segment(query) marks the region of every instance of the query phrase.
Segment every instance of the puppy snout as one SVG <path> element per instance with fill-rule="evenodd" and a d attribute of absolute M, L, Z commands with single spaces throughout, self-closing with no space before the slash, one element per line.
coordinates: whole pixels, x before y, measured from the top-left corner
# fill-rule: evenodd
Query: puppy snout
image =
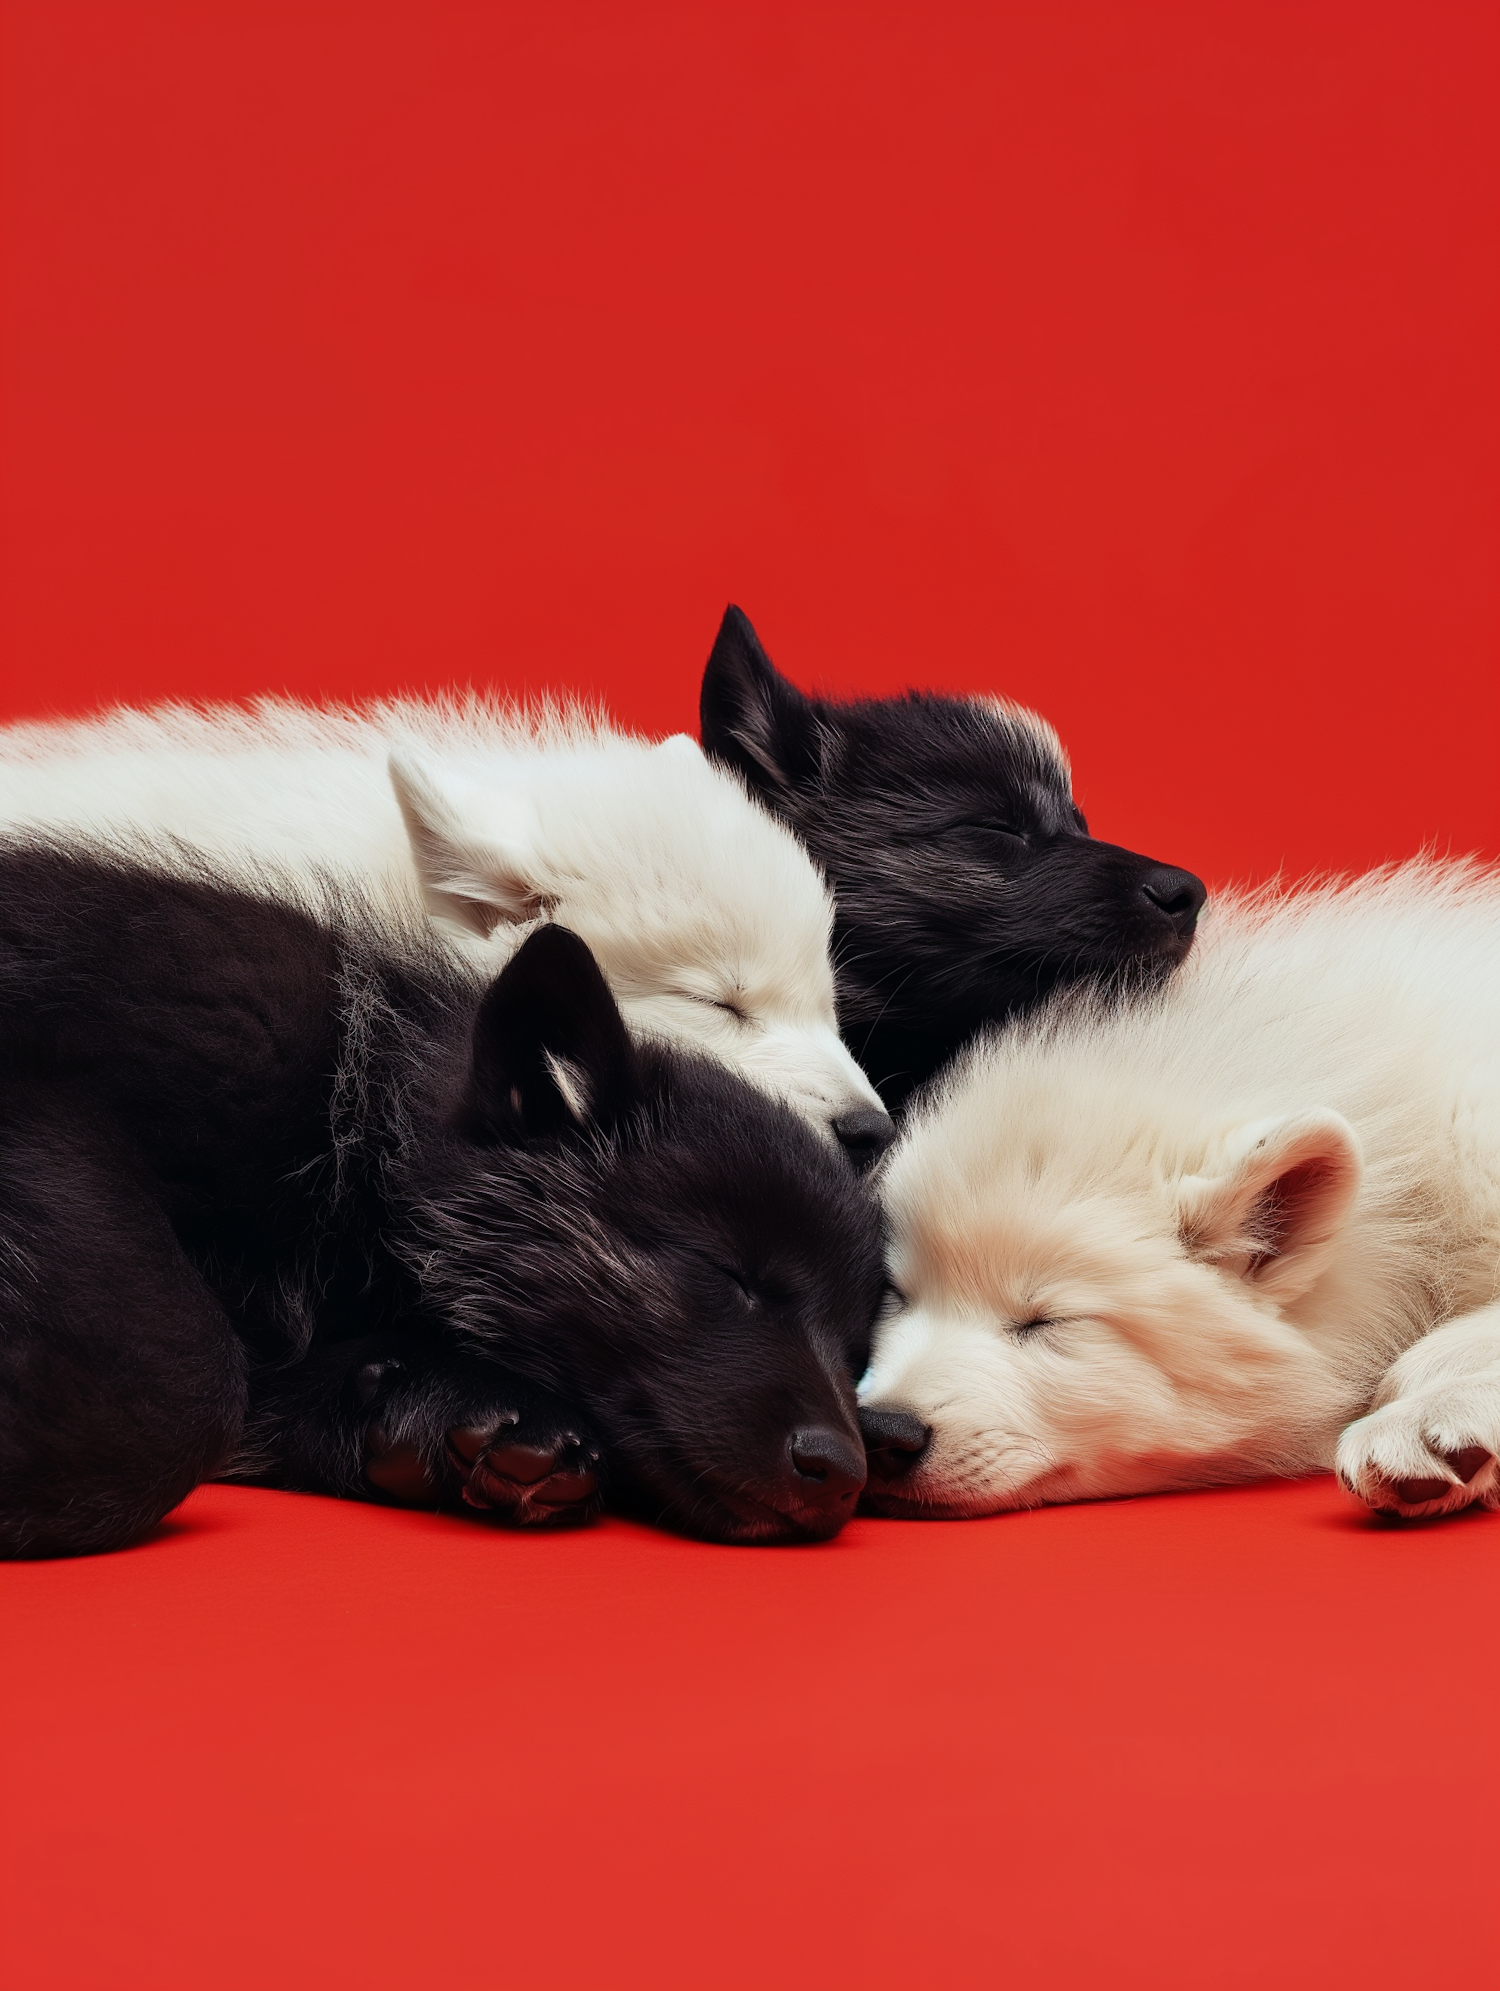
<path fill-rule="evenodd" d="M 860 1409 L 859 1423 L 865 1445 L 870 1480 L 887 1485 L 909 1474 L 925 1455 L 931 1442 L 932 1429 L 912 1412 L 898 1408 Z"/>
<path fill-rule="evenodd" d="M 1140 886 L 1146 899 L 1170 920 L 1183 936 L 1190 935 L 1207 897 L 1207 888 L 1197 876 L 1184 870 L 1160 866 L 1149 874 Z"/>
<path fill-rule="evenodd" d="M 896 1138 L 896 1126 L 890 1116 L 877 1106 L 861 1106 L 838 1115 L 832 1122 L 833 1130 L 839 1142 L 859 1172 L 863 1173 L 870 1169 Z"/>
<path fill-rule="evenodd" d="M 866 1480 L 866 1462 L 859 1447 L 843 1434 L 828 1427 L 811 1427 L 794 1432 L 788 1449 L 799 1501 L 804 1507 L 829 1510 L 852 1507 Z"/>

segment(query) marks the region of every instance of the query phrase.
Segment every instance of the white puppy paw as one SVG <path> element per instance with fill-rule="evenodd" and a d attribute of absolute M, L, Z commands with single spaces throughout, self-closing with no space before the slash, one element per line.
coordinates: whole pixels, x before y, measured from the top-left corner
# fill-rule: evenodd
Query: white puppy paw
<path fill-rule="evenodd" d="M 1485 1376 L 1393 1401 L 1349 1426 L 1339 1440 L 1335 1468 L 1344 1486 L 1376 1511 L 1407 1518 L 1432 1518 L 1477 1505 L 1500 1510 L 1500 1394 L 1494 1381 Z"/>

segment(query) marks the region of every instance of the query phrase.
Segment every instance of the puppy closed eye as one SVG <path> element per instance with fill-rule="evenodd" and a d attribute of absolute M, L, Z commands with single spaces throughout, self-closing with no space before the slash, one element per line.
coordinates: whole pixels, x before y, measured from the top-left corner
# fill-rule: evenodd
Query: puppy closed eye
<path fill-rule="evenodd" d="M 1021 1339 L 1032 1337 L 1060 1324 L 1056 1317 L 1038 1313 L 1009 1324 L 1009 1332 L 1014 1336 Z"/>
<path fill-rule="evenodd" d="M 716 997 L 688 991 L 680 991 L 681 998 L 702 1007 L 712 1009 L 728 1016 L 742 1024 L 749 1024 L 752 1020 L 748 1011 L 738 999 L 732 996 Z"/>
<path fill-rule="evenodd" d="M 877 1311 L 877 1322 L 882 1323 L 894 1318 L 907 1309 L 910 1303 L 905 1293 L 891 1281 L 886 1279 Z"/>
<path fill-rule="evenodd" d="M 1029 839 L 1027 833 L 1006 820 L 963 819 L 951 825 L 951 829 L 978 839 L 998 850 L 1023 850 L 1028 847 Z"/>

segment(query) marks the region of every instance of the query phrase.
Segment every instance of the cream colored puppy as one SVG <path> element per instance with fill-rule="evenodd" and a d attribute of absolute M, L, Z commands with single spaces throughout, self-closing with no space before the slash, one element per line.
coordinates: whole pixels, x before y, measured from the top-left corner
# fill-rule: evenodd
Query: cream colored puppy
<path fill-rule="evenodd" d="M 1128 1002 L 1075 994 L 983 1043 L 958 1062 L 918 1109 L 882 1171 L 893 1293 L 860 1394 L 871 1454 L 871 1503 L 884 1512 L 957 1515 L 1331 1467 L 1373 1508 L 1433 1516 L 1500 1496 L 1500 874 L 1426 861 L 1304 893 L 1220 900 L 1187 964 L 1162 991 Z"/>

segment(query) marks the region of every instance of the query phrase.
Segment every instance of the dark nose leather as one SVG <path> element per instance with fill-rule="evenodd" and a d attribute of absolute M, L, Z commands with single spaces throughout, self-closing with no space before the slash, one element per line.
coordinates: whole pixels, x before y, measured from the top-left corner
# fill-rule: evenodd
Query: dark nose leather
<path fill-rule="evenodd" d="M 893 1120 L 880 1107 L 861 1107 L 845 1113 L 833 1121 L 833 1131 L 860 1173 L 868 1170 L 890 1146 L 897 1133 Z"/>
<path fill-rule="evenodd" d="M 861 1449 L 842 1433 L 823 1426 L 795 1431 L 790 1442 L 790 1456 L 799 1500 L 805 1505 L 823 1507 L 852 1502 L 866 1483 L 866 1463 Z"/>
<path fill-rule="evenodd" d="M 931 1428 L 913 1413 L 897 1408 L 874 1408 L 859 1411 L 859 1423 L 865 1442 L 870 1478 L 887 1483 L 908 1474 L 925 1455 L 931 1440 Z"/>
<path fill-rule="evenodd" d="M 1141 887 L 1144 896 L 1184 934 L 1190 934 L 1208 895 L 1206 886 L 1194 874 L 1174 868 L 1159 867 L 1147 876 Z"/>

